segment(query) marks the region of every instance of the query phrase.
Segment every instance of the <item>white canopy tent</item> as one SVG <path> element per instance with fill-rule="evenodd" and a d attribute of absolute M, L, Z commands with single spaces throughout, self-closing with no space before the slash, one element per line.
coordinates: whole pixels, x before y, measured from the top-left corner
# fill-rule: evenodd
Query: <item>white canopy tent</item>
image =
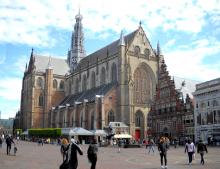
<path fill-rule="evenodd" d="M 63 135 L 67 135 L 71 136 L 73 135 L 77 135 L 90 136 L 95 134 L 83 128 L 79 127 L 74 127 L 76 128 L 62 128 L 61 132 Z"/>
<path fill-rule="evenodd" d="M 116 134 L 115 133 L 114 138 L 132 138 L 132 136 L 128 134 L 124 133 L 126 134 Z"/>
<path fill-rule="evenodd" d="M 20 135 L 28 135 L 28 130 L 27 130 L 25 131 Z"/>
<path fill-rule="evenodd" d="M 94 135 L 101 136 L 106 136 L 108 134 L 104 131 L 106 130 L 100 130 L 96 129 L 98 130 L 91 130 L 91 131 Z"/>

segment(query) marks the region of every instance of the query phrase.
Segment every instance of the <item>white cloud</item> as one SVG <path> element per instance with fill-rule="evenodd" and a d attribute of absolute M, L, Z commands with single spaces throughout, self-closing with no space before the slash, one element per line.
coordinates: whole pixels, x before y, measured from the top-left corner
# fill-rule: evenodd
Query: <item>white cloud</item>
<path fill-rule="evenodd" d="M 0 97 L 1 97 L 8 100 L 20 100 L 21 89 L 22 85 L 22 79 L 18 78 L 1 78 L 0 81 Z"/>
<path fill-rule="evenodd" d="M 1 18 L 0 21 L 0 42 L 10 42 L 28 44 L 30 45 L 51 46 L 57 43 L 56 38 L 52 36 L 52 32 L 53 28 L 67 30 L 71 31 L 73 28 L 74 18 L 78 11 L 78 6 L 81 5 L 81 12 L 84 18 L 83 22 L 86 29 L 93 32 L 104 32 L 105 36 L 100 36 L 100 38 L 105 38 L 109 30 L 119 33 L 121 29 L 125 29 L 128 31 L 132 31 L 139 26 L 138 25 L 139 20 L 142 20 L 144 26 L 148 29 L 154 29 L 162 26 L 164 30 L 176 30 L 197 33 L 201 31 L 205 23 L 204 19 L 207 13 L 212 12 L 213 18 L 216 18 L 216 12 L 211 11 L 219 11 L 220 7 L 220 2 L 216 0 L 210 0 L 208 4 L 200 1 L 193 2 L 186 0 L 175 0 L 159 1 L 149 0 L 147 3 L 145 0 L 133 1 L 122 0 L 120 1 L 113 0 L 109 1 L 96 0 L 92 1 L 88 0 L 79 0 L 73 1 L 69 0 L 63 1 L 57 1 L 55 4 L 53 0 L 44 1 L 42 0 L 32 0 L 31 2 L 27 0 L 15 0 L 13 1 L 8 0 L 1 2 L 0 13 Z"/>
<path fill-rule="evenodd" d="M 166 62 L 171 75 L 193 79 L 203 81 L 212 80 L 210 79 L 218 78 L 220 74 L 220 68 L 219 70 L 220 61 L 218 61 L 211 65 L 209 65 L 203 62 L 203 60 L 214 56 L 220 53 L 220 42 L 218 41 L 208 41 L 205 39 L 201 39 L 203 40 L 199 40 L 192 42 L 193 45 L 190 49 L 188 46 L 188 49 L 184 47 L 180 46 L 176 50 L 172 50 L 165 52 L 165 60 Z"/>

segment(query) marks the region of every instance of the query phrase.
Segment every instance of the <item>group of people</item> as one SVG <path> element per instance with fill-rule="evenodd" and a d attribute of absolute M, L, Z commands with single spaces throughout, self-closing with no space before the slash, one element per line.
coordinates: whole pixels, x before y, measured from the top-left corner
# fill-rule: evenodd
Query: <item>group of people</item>
<path fill-rule="evenodd" d="M 161 137 L 159 140 L 158 145 L 158 149 L 160 156 L 161 169 L 162 168 L 167 168 L 167 152 L 169 149 L 170 142 L 168 138 L 166 137 Z M 185 148 L 185 153 L 189 154 L 188 155 L 188 164 L 191 165 L 196 152 L 196 149 L 194 144 L 191 139 L 189 139 L 186 141 Z M 204 155 L 205 151 L 207 154 L 208 152 L 206 145 L 200 140 L 197 146 L 197 153 L 199 153 L 201 157 L 201 160 L 200 162 L 203 166 L 205 162 L 204 159 Z M 147 149 L 149 146 L 148 154 L 150 154 L 151 150 L 154 154 L 155 152 L 154 148 L 156 144 L 155 143 L 153 139 L 151 139 L 150 138 L 149 143 L 146 147 Z"/>
<path fill-rule="evenodd" d="M 63 161 L 61 165 L 60 164 L 60 169 L 77 169 L 78 165 L 78 161 L 77 154 L 78 153 L 81 155 L 83 155 L 83 152 L 81 148 L 77 143 L 77 142 L 72 135 L 72 137 L 70 140 L 70 144 L 66 138 L 63 138 L 61 141 L 61 155 L 62 153 Z M 95 169 L 96 168 L 97 156 L 98 148 L 96 139 L 94 138 L 88 148 L 87 153 L 88 159 L 91 164 L 91 169 Z"/>

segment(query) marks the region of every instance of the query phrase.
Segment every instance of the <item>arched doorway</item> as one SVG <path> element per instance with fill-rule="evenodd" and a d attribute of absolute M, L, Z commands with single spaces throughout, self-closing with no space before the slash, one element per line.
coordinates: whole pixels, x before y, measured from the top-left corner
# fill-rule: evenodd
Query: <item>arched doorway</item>
<path fill-rule="evenodd" d="M 139 110 L 135 113 L 135 140 L 140 140 L 144 138 L 144 117 L 143 113 Z"/>

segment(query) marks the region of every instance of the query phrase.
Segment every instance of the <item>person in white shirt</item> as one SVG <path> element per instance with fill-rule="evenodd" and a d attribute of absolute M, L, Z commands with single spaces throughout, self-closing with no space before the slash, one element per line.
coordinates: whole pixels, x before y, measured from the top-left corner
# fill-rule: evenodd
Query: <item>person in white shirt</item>
<path fill-rule="evenodd" d="M 193 155 L 195 152 L 195 146 L 193 142 L 189 139 L 185 146 L 185 154 L 187 152 L 188 153 L 189 163 L 187 164 L 191 165 L 193 157 Z"/>

